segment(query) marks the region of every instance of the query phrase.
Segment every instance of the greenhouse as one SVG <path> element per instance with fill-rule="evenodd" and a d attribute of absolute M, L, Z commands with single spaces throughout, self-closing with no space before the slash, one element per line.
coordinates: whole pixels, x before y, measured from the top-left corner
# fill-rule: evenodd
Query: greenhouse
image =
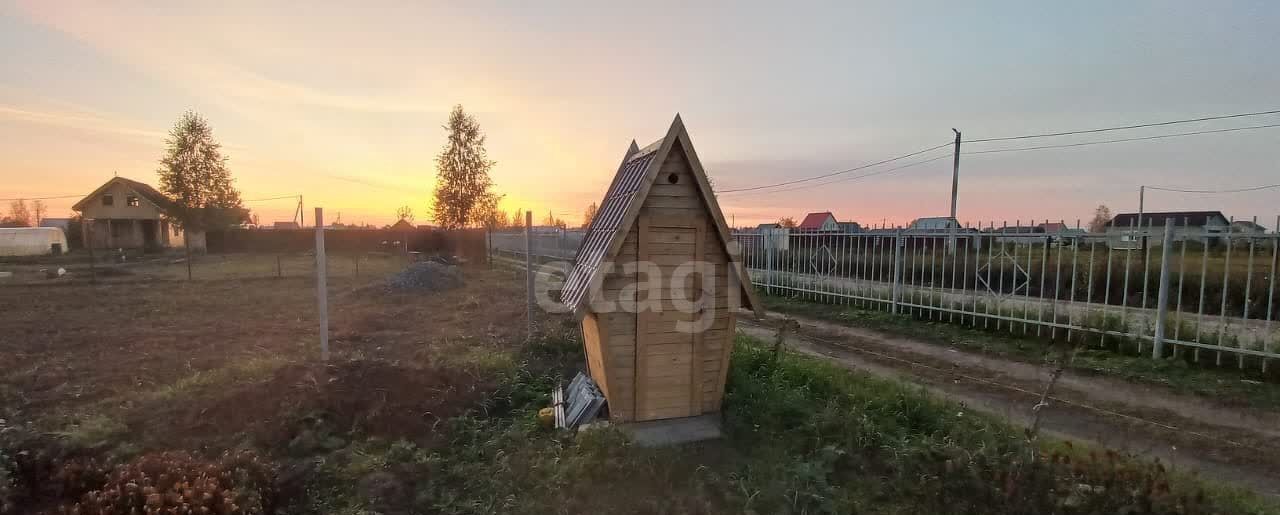
<path fill-rule="evenodd" d="M 35 256 L 52 254 L 56 245 L 59 252 L 67 251 L 67 241 L 63 232 L 60 228 L 52 227 L 24 227 L 22 228 L 0 228 L 0 256 Z"/>

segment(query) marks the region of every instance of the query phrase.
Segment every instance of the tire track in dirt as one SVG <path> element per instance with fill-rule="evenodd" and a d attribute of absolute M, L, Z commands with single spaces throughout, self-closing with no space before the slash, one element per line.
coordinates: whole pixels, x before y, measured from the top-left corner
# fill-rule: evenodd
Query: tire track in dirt
<path fill-rule="evenodd" d="M 1158 459 L 1174 468 L 1197 472 L 1201 477 L 1242 486 L 1264 495 L 1280 498 L 1280 487 L 1274 478 L 1280 476 L 1280 441 L 1275 422 L 1267 423 L 1274 413 L 1256 415 L 1208 405 L 1197 399 L 1185 399 L 1148 387 L 1107 378 L 1073 375 L 1069 372 L 1058 383 L 1049 407 L 1041 416 L 1042 431 L 1056 438 L 1083 442 Z M 1023 428 L 1031 424 L 1032 412 L 1050 370 L 1046 367 L 976 355 L 871 331 L 797 318 L 801 322 L 800 334 L 788 338 L 787 346 L 802 353 L 827 359 L 848 368 L 919 385 L 935 394 L 976 410 L 999 416 Z M 742 318 L 741 332 L 771 342 L 776 334 L 770 319 L 758 324 Z"/>

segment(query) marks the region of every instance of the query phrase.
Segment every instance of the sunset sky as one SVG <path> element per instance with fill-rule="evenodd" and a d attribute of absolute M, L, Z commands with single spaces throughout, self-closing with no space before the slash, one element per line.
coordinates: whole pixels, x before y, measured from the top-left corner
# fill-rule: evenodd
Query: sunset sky
<path fill-rule="evenodd" d="M 426 6 L 426 2 L 202 3 L 0 3 L 0 198 L 84 195 L 114 174 L 154 184 L 166 132 L 184 110 L 195 109 L 212 123 L 245 200 L 299 194 L 344 222 L 391 223 L 397 206 L 411 205 L 424 223 L 435 173 L 432 159 L 444 142 L 443 124 L 452 104 L 463 104 L 486 129 L 495 182 L 507 209 L 528 208 L 577 222 L 586 204 L 600 199 L 627 144 L 658 139 L 679 111 L 708 170 L 720 190 L 755 186 L 845 169 L 950 141 L 955 126 L 969 139 L 1081 129 L 1280 108 L 1280 2 L 1160 2 L 836 2 L 828 3 L 648 2 L 473 2 Z M 960 220 L 1086 219 L 1100 202 L 1117 211 L 1136 210 L 1139 184 L 1199 189 L 1241 187 L 1280 182 L 1280 128 L 1052 150 L 961 157 Z M 829 209 L 842 220 L 892 224 L 948 212 L 950 158 L 863 179 L 788 191 L 722 195 L 721 207 L 739 226 Z M 1237 195 L 1148 194 L 1148 210 L 1211 209 L 1273 225 L 1280 210 L 1280 189 Z M 968 151 L 1280 123 L 1274 115 L 1095 135 L 965 146 Z M 266 222 L 292 219 L 291 201 L 247 203 Z M 76 199 L 50 200 L 51 216 L 66 216 Z"/>

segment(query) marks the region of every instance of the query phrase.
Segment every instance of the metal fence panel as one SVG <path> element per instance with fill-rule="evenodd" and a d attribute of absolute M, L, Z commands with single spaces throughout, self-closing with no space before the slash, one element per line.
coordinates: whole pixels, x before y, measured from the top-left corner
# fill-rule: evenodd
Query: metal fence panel
<path fill-rule="evenodd" d="M 954 322 L 1011 332 L 1035 333 L 1052 338 L 1089 336 L 1099 344 L 1142 353 L 1157 338 L 1156 323 L 1165 326 L 1161 339 L 1175 356 L 1190 348 L 1198 361 L 1201 349 L 1212 351 L 1217 364 L 1226 356 L 1235 356 L 1241 367 L 1250 361 L 1266 368 L 1268 359 L 1277 357 L 1275 279 L 1280 253 L 1277 234 L 1234 233 L 1170 234 L 1171 252 L 1151 252 L 1162 244 L 1165 227 L 1129 227 L 1130 232 L 1050 234 L 1029 231 L 1027 226 L 989 223 L 984 226 L 946 231 L 884 230 L 857 232 L 793 232 L 776 246 L 777 233 L 735 232 L 753 283 L 766 294 L 902 313 L 930 320 Z M 1159 316 L 1158 296 L 1161 272 L 1169 277 L 1167 316 Z M 1187 287 L 1199 280 L 1200 288 Z"/>

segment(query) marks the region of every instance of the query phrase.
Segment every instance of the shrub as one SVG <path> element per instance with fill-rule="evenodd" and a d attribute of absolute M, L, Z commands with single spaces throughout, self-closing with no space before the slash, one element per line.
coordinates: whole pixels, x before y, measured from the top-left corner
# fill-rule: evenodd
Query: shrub
<path fill-rule="evenodd" d="M 80 496 L 79 502 L 61 508 L 62 513 L 86 515 L 165 514 L 171 513 L 232 514 L 254 515 L 272 513 L 275 508 L 276 496 L 273 487 L 275 468 L 251 451 L 226 452 L 214 461 L 203 461 L 186 452 L 170 452 L 144 455 L 128 463 L 115 467 L 106 477 L 100 488 L 89 491 Z M 70 484 L 79 484 L 79 480 L 94 473 L 93 464 L 78 464 L 74 462 L 65 466 L 60 476 Z"/>

